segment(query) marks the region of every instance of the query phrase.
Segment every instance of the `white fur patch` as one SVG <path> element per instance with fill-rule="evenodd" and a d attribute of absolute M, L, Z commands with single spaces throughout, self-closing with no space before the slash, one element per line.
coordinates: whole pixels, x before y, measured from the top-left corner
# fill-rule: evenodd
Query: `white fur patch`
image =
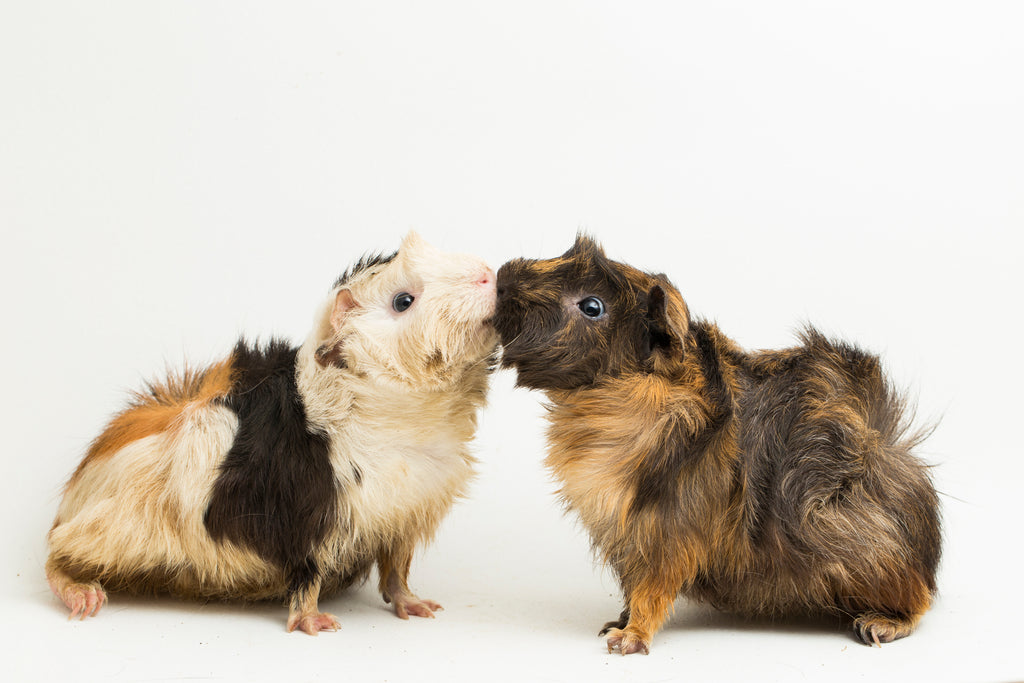
<path fill-rule="evenodd" d="M 73 559 L 73 563 L 102 569 L 102 575 L 123 578 L 155 573 L 166 577 L 173 590 L 191 594 L 234 594 L 239 586 L 265 581 L 274 572 L 252 553 L 224 543 L 213 543 L 202 522 L 219 465 L 232 443 L 238 422 L 234 413 L 221 405 L 186 406 L 180 420 L 171 431 L 142 438 L 101 459 L 90 463 L 70 486 L 59 509 L 58 523 L 49 535 L 51 555 Z"/>

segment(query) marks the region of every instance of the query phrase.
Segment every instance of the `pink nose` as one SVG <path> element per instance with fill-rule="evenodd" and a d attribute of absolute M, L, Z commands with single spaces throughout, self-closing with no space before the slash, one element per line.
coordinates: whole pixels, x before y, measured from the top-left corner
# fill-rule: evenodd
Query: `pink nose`
<path fill-rule="evenodd" d="M 476 281 L 477 284 L 483 287 L 493 287 L 495 283 L 495 273 L 489 268 L 485 268 Z"/>

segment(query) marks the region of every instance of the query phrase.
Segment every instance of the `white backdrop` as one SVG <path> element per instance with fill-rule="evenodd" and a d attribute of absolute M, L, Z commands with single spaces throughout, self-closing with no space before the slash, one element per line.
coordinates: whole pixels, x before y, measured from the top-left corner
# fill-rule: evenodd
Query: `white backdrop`
<path fill-rule="evenodd" d="M 484 680 L 507 677 L 525 680 L 1007 680 L 1024 677 L 1019 647 L 1022 450 L 1020 443 L 1021 230 L 1024 225 L 1024 7 L 1015 2 L 558 2 L 40 2 L 0 7 L 0 225 L 3 231 L 3 540 L 4 668 L 21 680 Z M 541 395 L 513 389 L 511 372 L 498 373 L 476 443 L 481 476 L 413 567 L 413 588 L 447 606 L 435 621 L 400 622 L 368 585 L 322 603 L 342 620 L 343 631 L 314 638 L 284 632 L 285 607 L 192 604 L 115 596 L 97 619 L 69 624 L 43 578 L 44 544 L 63 482 L 126 390 L 188 358 L 203 363 L 227 351 L 237 334 L 302 338 L 317 304 L 337 274 L 364 251 L 393 249 L 409 227 L 446 249 L 480 253 L 496 266 L 514 256 L 546 257 L 563 252 L 579 228 L 595 234 L 615 258 L 670 275 L 697 315 L 711 318 L 751 349 L 789 344 L 795 327 L 807 320 L 882 353 L 895 378 L 918 398 L 921 417 L 942 421 L 924 450 L 944 497 L 946 545 L 938 601 L 914 636 L 879 650 L 863 647 L 833 624 L 747 622 L 682 601 L 648 657 L 607 656 L 596 631 L 621 608 L 616 584 L 589 555 L 587 539 L 561 513 L 544 470 Z"/>

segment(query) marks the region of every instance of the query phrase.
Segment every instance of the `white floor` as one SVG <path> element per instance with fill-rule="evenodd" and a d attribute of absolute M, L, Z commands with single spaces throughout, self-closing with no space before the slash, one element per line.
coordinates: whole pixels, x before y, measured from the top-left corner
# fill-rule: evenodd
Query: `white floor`
<path fill-rule="evenodd" d="M 527 2 L 497 8 L 488 3 L 162 4 L 134 1 L 93 6 L 61 2 L 3 6 L 0 19 L 0 219 L 4 260 L 0 464 L 4 479 L 0 589 L 5 680 L 230 680 L 479 681 L 1024 680 L 1020 640 L 1021 486 L 1024 481 L 1019 358 L 1024 169 L 1024 44 L 1019 39 L 1024 11 L 1014 2 L 717 3 L 705 6 Z M 124 391 L 187 357 L 203 363 L 226 351 L 238 333 L 302 338 L 317 303 L 339 271 L 366 250 L 392 250 L 409 227 L 446 249 L 477 252 L 496 265 L 511 257 L 558 255 L 581 227 L 603 240 L 611 256 L 671 276 L 697 315 L 713 318 L 750 349 L 785 345 L 804 320 L 876 350 L 937 429 L 923 450 L 943 494 L 946 544 L 937 603 L 914 636 L 879 649 L 862 646 L 835 622 L 751 623 L 682 601 L 648 657 L 608 655 L 596 631 L 621 609 L 616 585 L 589 553 L 587 540 L 560 511 L 544 470 L 542 396 L 513 387 L 514 374 L 498 373 L 476 442 L 481 476 L 413 566 L 413 588 L 446 606 L 436 620 L 402 622 L 367 585 L 325 602 L 344 628 L 315 638 L 284 632 L 284 606 L 199 605 L 115 595 L 97 619 L 70 623 L 44 581 L 45 538 L 65 479 Z"/>
<path fill-rule="evenodd" d="M 864 680 L 1011 681 L 1024 677 L 1018 646 L 1020 594 L 1006 589 L 1018 579 L 1020 552 L 1005 535 L 1017 533 L 1007 521 L 1020 513 L 997 498 L 1011 486 L 993 479 L 992 494 L 966 503 L 946 498 L 947 542 L 939 601 L 913 636 L 880 649 L 864 647 L 838 622 L 753 623 L 680 601 L 669 625 L 656 637 L 650 657 L 607 655 L 596 630 L 620 610 L 618 591 L 610 576 L 592 563 L 586 541 L 554 505 L 544 473 L 537 466 L 540 445 L 534 395 L 513 392 L 507 373 L 496 381 L 495 400 L 479 437 L 483 469 L 472 498 L 458 506 L 435 543 L 413 564 L 413 588 L 446 606 L 435 620 L 399 621 L 368 584 L 322 604 L 341 619 L 342 631 L 313 637 L 284 631 L 284 605 L 185 604 L 174 600 L 115 596 L 98 617 L 82 622 L 66 622 L 64 607 L 50 595 L 42 575 L 43 537 L 53 506 L 53 483 L 20 472 L 11 493 L 22 500 L 9 519 L 13 540 L 6 561 L 4 637 L 16 680 L 162 681 L 167 680 L 326 680 L 395 681 L 500 679 L 554 681 L 605 680 Z M 956 427 L 952 420 L 935 437 L 941 446 Z M 55 480 L 61 474 L 41 465 Z"/>

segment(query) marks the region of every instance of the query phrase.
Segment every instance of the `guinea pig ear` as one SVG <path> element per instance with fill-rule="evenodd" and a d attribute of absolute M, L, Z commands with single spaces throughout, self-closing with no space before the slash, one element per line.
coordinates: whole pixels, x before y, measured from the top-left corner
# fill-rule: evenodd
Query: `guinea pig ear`
<path fill-rule="evenodd" d="M 407 263 L 435 259 L 440 252 L 431 244 L 418 233 L 414 230 L 410 230 L 403 239 L 397 254 L 398 261 Z"/>
<path fill-rule="evenodd" d="M 348 367 L 342 354 L 343 346 L 343 341 L 340 336 L 340 331 L 346 315 L 354 308 L 358 306 L 349 289 L 340 289 L 337 293 L 327 321 L 329 325 L 322 333 L 324 338 L 315 353 L 316 360 L 322 367 L 333 366 L 343 368 Z"/>
<path fill-rule="evenodd" d="M 654 285 L 648 292 L 645 320 L 647 329 L 645 343 L 643 348 L 645 359 L 656 353 L 661 353 L 682 361 L 686 324 L 680 325 L 674 318 L 670 311 L 666 293 L 661 285 Z"/>
<path fill-rule="evenodd" d="M 405 254 L 413 252 L 419 252 L 435 250 L 435 248 L 415 230 L 410 230 L 406 234 L 401 243 L 399 251 L 400 254 Z"/>
<path fill-rule="evenodd" d="M 335 297 L 334 305 L 331 312 L 330 319 L 331 326 L 335 335 L 339 332 L 342 324 L 347 313 L 358 305 L 355 300 L 350 290 L 342 288 L 338 291 Z"/>

